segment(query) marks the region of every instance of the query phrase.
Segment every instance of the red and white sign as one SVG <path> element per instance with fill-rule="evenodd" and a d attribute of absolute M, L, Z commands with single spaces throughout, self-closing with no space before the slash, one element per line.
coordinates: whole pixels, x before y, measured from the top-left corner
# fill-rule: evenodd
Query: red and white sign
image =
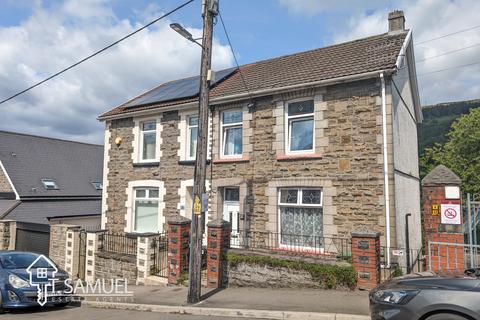
<path fill-rule="evenodd" d="M 441 204 L 441 223 L 444 224 L 449 224 L 460 225 L 461 223 L 461 215 L 460 204 Z"/>

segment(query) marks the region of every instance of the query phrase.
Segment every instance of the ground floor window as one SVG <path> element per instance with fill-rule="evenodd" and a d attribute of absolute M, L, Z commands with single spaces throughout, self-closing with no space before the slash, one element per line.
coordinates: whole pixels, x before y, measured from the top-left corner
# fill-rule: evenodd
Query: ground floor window
<path fill-rule="evenodd" d="M 322 189 L 302 188 L 283 188 L 279 190 L 279 202 L 278 200 L 279 209 L 280 245 L 303 247 L 318 247 L 322 245 L 323 239 L 323 220 L 322 193 Z"/>
<path fill-rule="evenodd" d="M 134 205 L 135 206 L 134 213 L 134 231 L 139 233 L 154 232 L 158 232 L 159 228 L 158 229 L 159 197 L 159 188 L 144 188 L 140 187 L 134 189 L 135 200 Z"/>

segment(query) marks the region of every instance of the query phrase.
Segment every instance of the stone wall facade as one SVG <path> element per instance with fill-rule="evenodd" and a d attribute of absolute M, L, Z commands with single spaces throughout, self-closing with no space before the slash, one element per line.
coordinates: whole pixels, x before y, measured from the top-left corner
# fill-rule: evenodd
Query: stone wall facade
<path fill-rule="evenodd" d="M 3 169 L 3 166 L 0 166 L 0 193 L 8 193 L 13 192 L 13 190 L 11 185 L 7 178 L 6 173 Z"/>
<path fill-rule="evenodd" d="M 16 221 L 10 220 L 0 220 L 0 250 L 14 250 L 15 248 L 16 230 Z"/>
<path fill-rule="evenodd" d="M 94 262 L 95 264 L 95 279 L 127 279 L 129 284 L 136 284 L 137 280 L 137 259 L 135 255 L 128 255 L 124 254 L 114 253 L 100 251 L 96 253 Z"/>
<path fill-rule="evenodd" d="M 212 189 L 210 193 L 208 220 L 223 218 L 223 188 L 227 186 L 238 186 L 240 190 L 240 228 L 261 231 L 279 232 L 278 213 L 278 188 L 291 186 L 300 187 L 314 187 L 323 189 L 323 233 L 325 237 L 349 236 L 354 227 L 363 225 L 382 234 L 381 241 L 385 241 L 385 220 L 382 143 L 381 88 L 380 80 L 372 79 L 257 98 L 254 110 L 248 110 L 246 101 L 215 106 L 212 115 L 211 128 L 213 164 L 207 167 L 207 180 L 212 179 Z M 161 157 L 159 163 L 141 164 L 133 163 L 132 156 L 135 143 L 134 117 L 107 121 L 110 145 L 108 155 L 109 159 L 107 171 L 108 187 L 106 203 L 106 228 L 115 232 L 126 232 L 126 207 L 128 183 L 134 180 L 161 180 L 165 189 L 163 214 L 166 221 L 179 213 L 188 217 L 191 203 L 181 197 L 188 180 L 193 179 L 193 161 L 185 161 L 180 148 L 182 136 L 182 112 L 174 111 L 160 112 L 154 117 L 160 117 L 162 126 L 161 135 Z M 315 111 L 315 149 L 313 154 L 295 156 L 285 154 L 285 130 L 284 111 L 288 100 L 313 99 Z M 221 130 L 219 118 L 222 111 L 235 108 L 243 111 L 243 155 L 233 159 L 222 159 L 219 154 Z M 393 167 L 392 163 L 390 181 L 393 186 L 390 190 L 392 225 L 392 245 L 395 245 Z M 387 122 L 389 126 L 389 154 L 392 146 L 391 117 L 391 97 L 387 93 Z M 123 142 L 118 145 L 113 142 L 120 137 Z M 389 162 L 393 161 L 390 153 Z"/>

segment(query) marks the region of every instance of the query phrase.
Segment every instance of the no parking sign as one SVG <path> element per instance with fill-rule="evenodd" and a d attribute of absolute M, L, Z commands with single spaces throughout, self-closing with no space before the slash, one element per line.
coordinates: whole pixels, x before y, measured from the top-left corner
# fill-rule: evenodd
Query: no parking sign
<path fill-rule="evenodd" d="M 441 223 L 444 224 L 449 224 L 460 225 L 461 223 L 461 217 L 460 204 L 441 204 Z"/>

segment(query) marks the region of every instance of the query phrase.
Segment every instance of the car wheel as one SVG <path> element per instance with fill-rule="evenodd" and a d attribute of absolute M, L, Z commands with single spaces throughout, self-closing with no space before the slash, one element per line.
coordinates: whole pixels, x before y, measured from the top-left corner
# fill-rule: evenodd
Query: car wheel
<path fill-rule="evenodd" d="M 454 314 L 444 313 L 440 313 L 442 314 L 436 314 L 428 317 L 426 320 L 468 320 L 468 318 Z"/>

